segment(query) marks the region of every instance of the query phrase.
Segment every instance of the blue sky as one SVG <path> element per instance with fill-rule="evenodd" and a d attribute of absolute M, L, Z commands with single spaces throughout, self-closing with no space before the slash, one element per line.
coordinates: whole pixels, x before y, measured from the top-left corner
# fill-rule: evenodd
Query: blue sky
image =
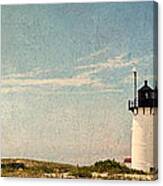
<path fill-rule="evenodd" d="M 84 164 L 88 164 L 100 159 L 113 158 L 121 160 L 126 156 L 130 155 L 130 141 L 132 116 L 127 109 L 127 100 L 132 97 L 132 70 L 135 66 L 139 74 L 139 86 L 145 78 L 152 84 L 153 72 L 153 2 L 137 2 L 135 3 L 111 3 L 67 4 L 29 5 L 7 5 L 1 7 L 1 25 L 2 49 L 1 54 L 2 62 L 1 66 L 2 80 L 0 92 L 1 98 L 2 143 L 2 156 L 7 157 L 26 157 L 38 159 L 45 159 L 64 162 Z"/>

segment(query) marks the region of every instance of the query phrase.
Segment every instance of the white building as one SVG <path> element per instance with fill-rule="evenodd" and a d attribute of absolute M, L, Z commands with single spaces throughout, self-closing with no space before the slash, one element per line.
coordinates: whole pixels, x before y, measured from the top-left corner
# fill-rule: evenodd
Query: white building
<path fill-rule="evenodd" d="M 158 119 L 157 115 L 158 99 L 158 95 L 157 86 L 153 89 L 149 86 L 147 81 L 145 80 L 144 84 L 137 92 L 137 74 L 135 70 L 134 72 L 134 100 L 132 101 L 129 100 L 129 111 L 131 111 L 133 116 L 132 133 L 131 154 L 132 160 L 131 167 L 135 169 L 142 170 L 146 172 L 157 171 L 158 167 L 158 163 L 157 156 L 158 152 L 157 146 L 158 148 L 157 141 L 157 135 L 158 125 L 157 121 Z M 137 93 L 138 91 L 138 95 L 137 97 Z"/>

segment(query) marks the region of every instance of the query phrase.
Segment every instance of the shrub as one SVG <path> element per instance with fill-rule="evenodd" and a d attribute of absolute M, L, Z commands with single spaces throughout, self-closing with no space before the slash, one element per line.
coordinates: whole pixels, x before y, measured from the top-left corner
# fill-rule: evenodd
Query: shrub
<path fill-rule="evenodd" d="M 81 167 L 83 168 L 79 168 L 72 170 L 70 175 L 75 176 L 77 178 L 91 178 L 92 177 L 91 170 L 90 172 L 89 168 Z"/>

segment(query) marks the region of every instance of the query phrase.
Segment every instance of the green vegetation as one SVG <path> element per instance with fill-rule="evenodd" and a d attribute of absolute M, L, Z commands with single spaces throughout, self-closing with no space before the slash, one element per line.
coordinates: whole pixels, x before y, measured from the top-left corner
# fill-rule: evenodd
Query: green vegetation
<path fill-rule="evenodd" d="M 103 161 L 99 161 L 94 164 L 94 165 L 90 167 L 92 171 L 101 173 L 106 172 L 110 173 L 108 174 L 119 173 L 123 173 L 136 174 L 134 173 L 139 174 L 146 174 L 142 171 L 136 170 L 129 168 L 124 164 L 121 164 L 113 159 L 113 160 L 108 159 L 108 160 Z"/>
<path fill-rule="evenodd" d="M 33 160 L 23 159 L 2 159 L 1 164 L 2 172 L 1 170 L 1 175 L 4 177 L 10 176 L 13 177 L 47 177 L 44 175 L 48 174 L 55 173 L 59 174 L 64 172 L 68 172 L 72 170 L 74 167 L 73 165 L 65 164 L 50 162 Z"/>
<path fill-rule="evenodd" d="M 75 166 L 67 164 L 56 163 L 52 162 L 40 161 L 24 159 L 2 159 L 1 164 L 2 170 L 1 172 L 3 177 L 27 177 L 58 178 L 77 178 L 108 179 L 135 179 L 140 180 L 155 179 L 151 177 L 150 178 L 148 177 L 153 175 L 151 175 L 139 170 L 130 169 L 125 165 L 118 162 L 113 159 L 113 160 L 107 159 L 109 160 L 99 161 L 92 165 L 88 166 Z"/>
<path fill-rule="evenodd" d="M 70 173 L 70 175 L 75 177 L 78 178 L 91 178 L 92 177 L 92 173 L 90 169 L 88 168 L 90 167 L 80 167 L 73 169 Z"/>
<path fill-rule="evenodd" d="M 107 159 L 109 160 L 99 161 L 94 164 L 95 165 L 80 167 L 76 168 L 71 171 L 71 175 L 72 175 L 79 178 L 91 178 L 92 176 L 92 172 L 101 173 L 108 173 L 108 175 L 119 174 L 141 174 L 145 175 L 146 173 L 142 171 L 137 170 L 129 168 L 126 165 L 122 164 L 121 164 L 113 159 L 114 160 Z"/>

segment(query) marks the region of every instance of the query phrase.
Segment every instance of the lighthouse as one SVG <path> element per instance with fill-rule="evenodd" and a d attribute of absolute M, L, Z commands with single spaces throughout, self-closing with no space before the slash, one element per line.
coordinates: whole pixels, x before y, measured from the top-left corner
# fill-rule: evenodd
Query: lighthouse
<path fill-rule="evenodd" d="M 141 88 L 137 89 L 138 85 L 137 84 L 137 74 L 136 70 L 133 71 L 134 87 L 134 96 L 133 100 L 129 100 L 128 103 L 128 109 L 132 114 L 132 129 L 131 150 L 131 159 L 132 157 L 131 167 L 134 169 L 142 170 L 146 172 L 153 172 L 157 171 L 158 167 L 158 162 L 157 157 L 158 155 L 157 138 L 158 122 L 157 124 L 158 117 L 157 113 L 158 103 L 158 93 L 157 86 L 153 87 L 152 89 L 147 80 L 143 81 L 145 82 L 139 87 Z"/>

